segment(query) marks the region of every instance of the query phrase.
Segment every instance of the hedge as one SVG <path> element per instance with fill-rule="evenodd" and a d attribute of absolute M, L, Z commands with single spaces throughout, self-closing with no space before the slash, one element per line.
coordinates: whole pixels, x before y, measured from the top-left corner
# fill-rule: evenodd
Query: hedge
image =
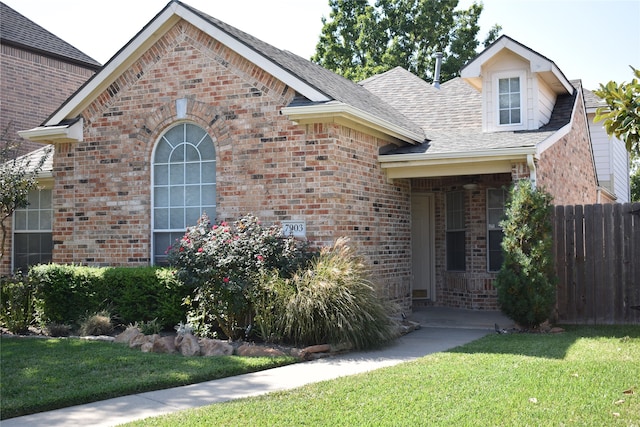
<path fill-rule="evenodd" d="M 43 323 L 76 323 L 84 316 L 103 310 L 109 310 L 117 321 L 125 325 L 132 323 L 157 319 L 164 328 L 172 328 L 180 322 L 186 320 L 186 309 L 181 303 L 189 292 L 175 277 L 173 270 L 159 267 L 93 267 L 53 264 L 33 266 L 29 272 L 29 280 L 36 285 L 36 305 L 39 318 Z"/>

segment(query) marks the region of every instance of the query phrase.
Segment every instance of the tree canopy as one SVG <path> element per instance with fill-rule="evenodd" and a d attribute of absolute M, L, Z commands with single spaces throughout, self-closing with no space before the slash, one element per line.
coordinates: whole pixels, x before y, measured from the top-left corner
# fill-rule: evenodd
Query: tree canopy
<path fill-rule="evenodd" d="M 624 83 L 618 84 L 612 80 L 605 85 L 600 84 L 600 89 L 593 91 L 596 95 L 605 101 L 606 105 L 597 109 L 594 121 L 605 121 L 603 123 L 605 130 L 609 136 L 614 136 L 624 142 L 627 150 L 636 156 L 640 156 L 640 81 L 640 70 L 631 67 L 635 76 L 630 83 Z"/>
<path fill-rule="evenodd" d="M 459 0 L 378 0 L 374 3 L 369 0 L 328 0 L 331 8 L 330 19 L 322 17 L 323 27 L 316 48 L 316 54 L 310 59 L 324 67 L 355 81 L 401 66 L 427 81 L 433 81 L 435 65 L 434 53 L 443 52 L 440 82 L 458 76 L 462 66 L 475 55 L 479 43 L 477 39 L 479 29 L 478 21 L 484 5 L 475 3 L 465 10 L 456 10 Z M 501 28 L 495 24 L 484 42 L 485 47 L 497 38 Z"/>

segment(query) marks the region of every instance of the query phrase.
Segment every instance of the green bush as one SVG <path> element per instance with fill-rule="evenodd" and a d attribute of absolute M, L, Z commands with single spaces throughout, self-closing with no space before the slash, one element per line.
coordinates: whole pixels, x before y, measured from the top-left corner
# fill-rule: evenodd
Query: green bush
<path fill-rule="evenodd" d="M 556 283 L 553 261 L 552 247 L 551 196 L 543 191 L 535 189 L 527 179 L 516 183 L 511 190 L 506 212 L 506 219 L 501 223 L 504 234 L 502 245 L 504 261 L 495 283 L 498 293 L 498 301 L 503 312 L 510 318 L 525 328 L 534 328 L 549 318 L 555 303 Z"/>
<path fill-rule="evenodd" d="M 284 291 L 281 296 L 287 299 L 286 304 L 278 303 L 275 309 L 285 308 L 280 315 L 280 327 L 276 335 L 282 335 L 284 340 L 300 345 L 310 345 L 324 343 L 339 345 L 345 344 L 357 349 L 363 349 L 378 346 L 397 336 L 397 327 L 391 319 L 393 307 L 378 297 L 374 287 L 368 278 L 366 264 L 347 244 L 349 239 L 341 238 L 336 241 L 333 246 L 324 248 L 309 268 L 296 274 L 290 281 L 296 287 L 291 297 Z M 275 289 L 282 289 L 282 285 L 278 285 Z"/>
<path fill-rule="evenodd" d="M 168 254 L 170 263 L 177 268 L 178 278 L 194 290 L 193 297 L 187 299 L 186 303 L 190 305 L 189 321 L 200 336 L 212 336 L 217 326 L 227 338 L 234 339 L 242 337 L 250 325 L 253 311 L 251 306 L 250 295 L 262 272 L 275 270 L 285 277 L 289 275 L 307 261 L 307 253 L 305 245 L 291 237 L 284 237 L 280 226 L 263 227 L 258 218 L 252 215 L 243 216 L 231 224 L 225 222 L 211 225 L 207 216 L 203 215 L 195 226 L 189 228 L 186 234 L 169 249 Z"/>
<path fill-rule="evenodd" d="M 34 320 L 34 291 L 33 286 L 26 277 L 19 276 L 4 278 L 0 279 L 0 324 L 8 329 L 11 333 L 25 333 Z"/>
<path fill-rule="evenodd" d="M 112 310 L 116 318 L 125 324 L 140 321 L 147 321 L 157 318 L 164 328 L 171 328 L 186 317 L 186 308 L 181 304 L 188 292 L 184 286 L 175 276 L 173 270 L 154 267 L 90 267 L 67 265 L 49 264 L 32 267 L 28 274 L 31 281 L 36 284 L 36 302 L 38 315 L 43 323 L 65 323 L 76 324 L 89 313 L 94 313 L 107 309 Z"/>
<path fill-rule="evenodd" d="M 184 298 L 188 295 L 189 291 L 176 276 L 174 270 L 165 268 L 151 267 L 115 267 L 104 269 L 102 278 L 105 287 L 110 288 L 110 295 L 108 299 L 113 311 L 119 320 L 125 324 L 138 321 L 147 322 L 155 319 L 162 329 L 171 329 L 181 321 L 185 320 L 187 308 L 183 304 Z"/>
<path fill-rule="evenodd" d="M 83 316 L 91 312 L 97 312 L 108 304 L 109 291 L 101 286 L 100 282 L 102 270 L 95 268 L 70 265 L 52 264 L 34 266 L 29 271 L 29 279 L 36 284 L 36 297 L 37 311 L 41 322 L 48 323 L 76 323 Z"/>

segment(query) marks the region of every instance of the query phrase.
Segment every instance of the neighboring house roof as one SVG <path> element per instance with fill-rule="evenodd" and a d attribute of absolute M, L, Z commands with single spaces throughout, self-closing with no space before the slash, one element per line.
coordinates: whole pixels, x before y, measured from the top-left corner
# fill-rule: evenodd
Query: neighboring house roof
<path fill-rule="evenodd" d="M 19 13 L 10 7 L 0 1 L 0 43 L 9 45 L 29 51 L 70 62 L 76 63 L 84 67 L 97 70 L 101 67 L 100 63 Z"/>
<path fill-rule="evenodd" d="M 595 112 L 596 109 L 602 107 L 607 107 L 606 102 L 595 94 L 593 91 L 587 89 L 583 89 L 585 103 L 586 109 L 587 107 L 588 112 Z"/>
<path fill-rule="evenodd" d="M 309 114 L 339 115 L 348 120 L 366 124 L 409 143 L 419 143 L 425 139 L 421 128 L 373 94 L 355 83 L 294 54 L 277 48 L 176 0 L 172 1 L 157 15 L 95 75 L 71 97 L 45 122 L 44 127 L 57 126 L 63 121 L 77 116 L 87 104 L 102 92 L 122 72 L 124 68 L 140 55 L 162 34 L 170 28 L 180 19 L 184 19 L 235 51 L 279 78 L 300 94 L 284 112 L 293 120 L 302 120 Z M 30 139 L 29 130 L 20 134 Z M 33 130 L 42 134 L 42 129 L 37 128 Z M 42 139 L 48 137 L 40 135 Z"/>

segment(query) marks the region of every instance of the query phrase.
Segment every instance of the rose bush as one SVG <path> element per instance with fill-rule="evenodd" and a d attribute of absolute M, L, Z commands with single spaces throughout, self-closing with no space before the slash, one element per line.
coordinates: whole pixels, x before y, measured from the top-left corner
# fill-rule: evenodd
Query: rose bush
<path fill-rule="evenodd" d="M 275 225 L 264 227 L 255 215 L 245 215 L 231 224 L 224 222 L 212 224 L 205 213 L 196 225 L 188 228 L 184 236 L 168 249 L 168 258 L 171 265 L 177 268 L 176 274 L 183 283 L 193 289 L 193 294 L 184 301 L 190 307 L 188 321 L 193 325 L 195 332 L 202 336 L 214 336 L 216 325 L 227 338 L 236 339 L 247 333 L 247 329 L 251 324 L 253 313 L 250 296 L 251 291 L 265 272 L 276 271 L 286 277 L 291 275 L 308 261 L 311 255 L 304 243 L 282 234 L 282 228 Z"/>

